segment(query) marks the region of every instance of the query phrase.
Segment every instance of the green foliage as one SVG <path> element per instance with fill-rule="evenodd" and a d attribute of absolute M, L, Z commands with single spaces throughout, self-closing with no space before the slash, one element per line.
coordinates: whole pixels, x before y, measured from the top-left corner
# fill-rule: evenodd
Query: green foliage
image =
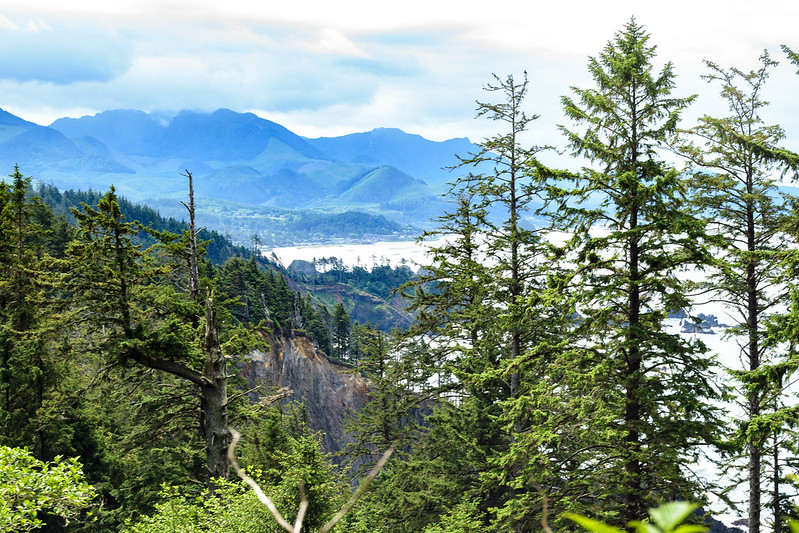
<path fill-rule="evenodd" d="M 11 184 L 0 182 L 0 307 L 0 438 L 0 442 L 13 445 L 34 444 L 36 452 L 41 457 L 45 444 L 40 433 L 34 429 L 37 411 L 44 403 L 56 376 L 48 374 L 56 367 L 49 354 L 49 343 L 53 340 L 52 321 L 47 321 L 46 287 L 49 281 L 46 272 L 44 251 L 46 230 L 38 221 L 38 213 L 44 208 L 37 199 L 27 197 L 30 181 L 15 166 Z"/>
<path fill-rule="evenodd" d="M 234 324 L 240 324 L 247 327 L 258 327 L 262 324 L 278 333 L 290 334 L 295 330 L 304 330 L 319 349 L 331 356 L 331 342 L 336 329 L 328 310 L 322 305 L 315 305 L 309 296 L 302 296 L 290 288 L 288 279 L 284 274 L 268 266 L 263 266 L 253 257 L 247 260 L 234 256 L 223 265 L 212 272 L 211 279 L 219 291 L 219 297 L 225 309 L 229 312 Z"/>
<path fill-rule="evenodd" d="M 791 63 L 792 63 L 799 68 L 799 54 L 798 54 L 786 45 L 781 45 L 782 50 L 787 56 Z"/>
<path fill-rule="evenodd" d="M 74 221 L 71 209 L 79 209 L 83 204 L 90 205 L 97 205 L 102 195 L 96 191 L 81 191 L 71 190 L 59 191 L 55 186 L 42 183 L 37 187 L 36 192 L 43 202 L 58 216 L 64 216 L 69 221 Z M 172 218 L 163 217 L 153 208 L 132 202 L 122 197 L 117 197 L 121 212 L 128 221 L 136 221 L 143 226 L 154 230 L 170 232 L 179 235 L 189 228 L 185 222 Z M 198 236 L 199 240 L 207 242 L 205 249 L 207 259 L 214 265 L 222 264 L 232 257 L 249 255 L 249 250 L 244 247 L 234 245 L 228 237 L 214 230 L 200 229 Z M 146 233 L 142 233 L 137 236 L 145 246 L 155 244 L 156 239 Z"/>
<path fill-rule="evenodd" d="M 44 513 L 61 517 L 66 523 L 77 514 L 79 510 L 87 506 L 95 494 L 93 487 L 85 482 L 80 463 L 75 458 L 65 459 L 59 456 L 49 463 L 37 460 L 27 450 L 0 446 L 0 528 L 4 531 L 28 531 L 37 529 L 44 525 Z"/>
<path fill-rule="evenodd" d="M 696 524 L 683 524 L 687 519 L 693 515 L 698 505 L 680 501 L 673 501 L 649 510 L 649 521 L 631 521 L 628 525 L 638 533 L 703 533 L 708 531 L 707 527 Z M 577 523 L 587 530 L 596 533 L 623 533 L 622 529 L 579 515 L 568 513 L 564 516 Z"/>
<path fill-rule="evenodd" d="M 350 489 L 342 483 L 328 455 L 321 450 L 319 439 L 308 431 L 303 406 L 290 404 L 282 408 L 270 407 L 246 429 L 238 452 L 243 466 L 251 477 L 255 479 L 287 520 L 293 523 L 301 502 L 300 483 L 303 487 L 309 504 L 302 526 L 310 531 L 316 530 L 324 524 L 347 499 Z"/>
<path fill-rule="evenodd" d="M 346 456 L 354 474 L 360 474 L 375 463 L 376 458 L 392 446 L 401 448 L 402 444 L 412 442 L 416 434 L 416 419 L 422 410 L 423 397 L 416 395 L 404 381 L 404 376 L 408 369 L 392 357 L 391 352 L 396 346 L 396 339 L 368 325 L 355 324 L 353 337 L 358 346 L 359 355 L 356 361 L 356 368 L 371 381 L 369 402 L 357 413 L 353 413 L 346 425 L 347 432 L 353 435 L 352 441 L 346 444 L 343 452 Z"/>
<path fill-rule="evenodd" d="M 2 529 L 56 528 L 92 496 L 91 482 L 104 502 L 94 522 L 69 526 L 86 532 L 119 530 L 127 518 L 127 531 L 279 531 L 271 516 L 244 485 L 217 479 L 204 491 L 209 470 L 224 476 L 228 405 L 246 435 L 239 452 L 246 467 L 290 521 L 300 505 L 302 486 L 310 504 L 305 528 L 318 529 L 344 502 L 352 489 L 307 428 L 307 410 L 290 404 L 266 409 L 233 399 L 235 360 L 261 341 L 259 327 L 277 335 L 309 337 L 324 353 L 348 363 L 371 380 L 369 404 L 352 420 L 347 474 L 356 480 L 378 452 L 399 443 L 396 456 L 339 528 L 343 530 L 441 533 L 536 530 L 547 512 L 554 527 L 572 530 L 570 520 L 598 533 L 619 533 L 623 524 L 640 533 L 699 533 L 704 527 L 684 523 L 696 508 L 678 501 L 645 511 L 662 500 L 702 499 L 705 487 L 688 473 L 704 445 L 721 444 L 715 368 L 702 343 L 668 332 L 664 321 L 678 311 L 690 315 L 686 267 L 712 267 L 706 286 L 743 313 L 731 336 L 745 336 L 742 352 L 750 366 L 732 373 L 747 410 L 725 452 L 749 454 L 750 526 L 759 525 L 761 477 L 772 476 L 771 510 L 782 525 L 798 512 L 787 491 L 796 463 L 797 408 L 785 394 L 799 364 L 794 346 L 799 335 L 798 201 L 778 193 L 777 179 L 799 170 L 799 156 L 781 147 L 785 132 L 760 120 L 762 86 L 775 63 L 765 53 L 757 70 L 723 69 L 709 61 L 707 80 L 718 85 L 732 112 L 724 118 L 703 116 L 691 131 L 678 131 L 679 116 L 694 99 L 674 97 L 675 77 L 671 64 L 655 69 L 656 51 L 643 27 L 631 19 L 587 66 L 594 84 L 562 99 L 574 129 L 562 127 L 573 154 L 591 164 L 577 173 L 547 169 L 537 158 L 546 147 L 522 144 L 534 116 L 523 111 L 529 81 L 495 77 L 485 90 L 498 101 L 478 102 L 478 116 L 492 120 L 500 130 L 459 161 L 465 173 L 450 188 L 451 208 L 422 239 L 443 237 L 418 277 L 406 266 L 344 267 L 340 260 L 322 259 L 287 271 L 215 234 L 200 233 L 200 247 L 207 246 L 199 285 L 215 296 L 202 303 L 186 265 L 196 258 L 185 225 L 115 195 L 38 188 L 39 200 L 18 168 L 0 188 L 0 444 L 31 446 L 32 453 L 16 451 L 8 472 L 2 471 L 0 520 L 18 520 Z M 302 233 L 308 241 L 325 234 L 354 235 L 405 231 L 381 218 L 354 213 L 318 216 L 265 209 L 251 211 L 266 225 L 244 229 L 255 246 Z M 391 310 L 407 297 L 415 322 L 397 339 L 379 331 L 408 318 Z M 660 156 L 667 147 L 689 159 L 689 171 L 681 174 Z M 562 230 L 566 241 L 556 246 L 546 240 L 551 229 Z M 85 479 L 74 461 L 50 460 L 60 455 L 81 455 Z M 384 168 L 368 178 L 389 176 Z M 298 282 L 309 294 L 295 293 Z"/>
<path fill-rule="evenodd" d="M 762 455 L 770 438 L 779 450 L 780 436 L 787 427 L 797 423 L 796 413 L 784 404 L 785 386 L 798 366 L 794 356 L 784 353 L 785 342 L 794 343 L 789 318 L 775 311 L 789 297 L 789 273 L 793 246 L 786 228 L 790 226 L 791 204 L 797 201 L 777 191 L 778 174 L 799 170 L 799 155 L 780 147 L 785 135 L 780 125 L 764 125 L 760 113 L 767 104 L 761 96 L 770 71 L 777 65 L 764 51 L 758 69 L 746 72 L 736 68 L 724 69 L 708 60 L 705 80 L 718 86 L 721 97 L 729 105 L 730 115 L 721 117 L 702 116 L 697 126 L 689 130 L 693 142 L 680 145 L 680 151 L 689 159 L 689 169 L 692 173 L 693 201 L 710 221 L 709 230 L 715 238 L 712 268 L 703 287 L 736 310 L 740 320 L 726 334 L 740 346 L 744 368 L 731 370 L 731 374 L 739 384 L 737 392 L 746 409 L 733 440 L 739 451 L 747 455 L 747 467 L 750 532 L 757 531 L 760 523 L 761 501 Z M 781 497 L 774 494 L 773 508 L 778 509 Z M 772 466 L 773 475 L 778 477 L 779 464 Z"/>
<path fill-rule="evenodd" d="M 486 527 L 484 514 L 479 508 L 479 503 L 474 500 L 463 500 L 445 514 L 434 524 L 425 527 L 422 533 L 489 533 L 491 530 Z"/>
<path fill-rule="evenodd" d="M 216 493 L 213 497 L 192 495 L 177 487 L 163 486 L 160 496 L 161 500 L 155 507 L 154 513 L 134 521 L 128 520 L 124 533 L 159 533 L 167 531 L 177 533 L 277 533 L 283 531 L 276 523 L 268 511 L 245 484 L 218 480 Z"/>
<path fill-rule="evenodd" d="M 704 222 L 693 213 L 682 176 L 658 156 L 667 137 L 675 133 L 681 112 L 695 97 L 673 98 L 674 72 L 669 62 L 657 73 L 654 66 L 655 51 L 644 28 L 631 19 L 587 66 L 596 86 L 588 89 L 573 89 L 577 98 L 563 97 L 564 111 L 583 131 L 563 129 L 575 156 L 587 157 L 594 165 L 573 178 L 575 187 L 557 193 L 559 227 L 573 235 L 562 254 L 572 254 L 579 277 L 571 278 L 569 288 L 581 319 L 575 333 L 581 339 L 564 352 L 573 369 L 564 362 L 557 368 L 577 394 L 595 399 L 593 410 L 564 405 L 564 412 L 579 411 L 578 434 L 590 438 L 574 447 L 573 453 L 599 467 L 580 471 L 584 487 L 623 492 L 623 499 L 591 492 L 613 514 L 619 512 L 624 521 L 639 519 L 647 508 L 665 495 L 675 498 L 693 498 L 698 489 L 681 469 L 695 462 L 696 440 L 712 443 L 719 433 L 718 412 L 710 403 L 719 396 L 712 383 L 712 363 L 703 344 L 666 331 L 664 321 L 670 312 L 689 308 L 689 286 L 680 273 L 685 267 L 708 262 Z M 591 451 L 587 457 L 579 452 L 587 446 Z"/>
<path fill-rule="evenodd" d="M 333 351 L 332 355 L 336 358 L 343 361 L 348 359 L 351 339 L 351 331 L 352 325 L 349 315 L 341 302 L 339 302 L 334 306 L 332 318 L 332 343 Z"/>
<path fill-rule="evenodd" d="M 369 267 L 358 265 L 348 268 L 340 259 L 333 257 L 326 258 L 316 259 L 309 263 L 298 263 L 298 270 L 303 267 L 300 272 L 292 272 L 293 268 L 289 265 L 289 271 L 293 277 L 306 283 L 317 285 L 340 283 L 345 283 L 387 299 L 397 287 L 414 279 L 415 275 L 408 265 L 402 264 L 396 268 L 386 263 L 378 264 L 377 258 L 373 257 L 373 265 Z"/>
<path fill-rule="evenodd" d="M 528 116 L 523 109 L 527 88 L 527 76 L 519 83 L 511 75 L 484 88 L 497 102 L 478 102 L 478 114 L 499 123 L 501 131 L 479 145 L 482 150 L 462 158 L 462 167 L 471 171 L 451 186 L 456 208 L 438 219 L 439 227 L 423 237 L 447 237 L 445 244 L 432 248 L 430 265 L 426 265 L 419 278 L 405 286 L 416 320 L 404 336 L 410 341 L 402 357 L 413 361 L 412 391 L 446 404 L 434 409 L 407 463 L 416 479 L 410 483 L 399 474 L 388 496 L 411 506 L 403 510 L 401 503 L 390 508 L 396 522 L 413 531 L 413 525 L 423 527 L 446 509 L 452 497 L 467 496 L 480 504 L 479 512 L 487 517 L 489 509 L 514 509 L 505 519 L 501 528 L 524 528 L 538 509 L 538 493 L 530 482 L 538 477 L 537 465 L 529 472 L 522 445 L 515 445 L 536 427 L 522 406 L 529 402 L 528 388 L 542 379 L 541 370 L 571 314 L 550 287 L 550 280 L 560 272 L 542 230 L 530 230 L 525 218 L 538 214 L 538 201 L 544 193 L 536 157 L 545 147 L 524 147 L 521 140 L 535 115 Z M 388 480 L 380 490 L 389 490 Z"/>

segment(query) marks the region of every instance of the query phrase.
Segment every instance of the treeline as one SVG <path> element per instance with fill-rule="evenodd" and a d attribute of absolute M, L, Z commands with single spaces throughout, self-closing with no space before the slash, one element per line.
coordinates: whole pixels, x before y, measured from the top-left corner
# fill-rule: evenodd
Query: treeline
<path fill-rule="evenodd" d="M 144 250 L 132 240 L 143 229 L 123 219 L 113 190 L 79 213 L 74 231 L 24 195 L 28 184 L 18 171 L 2 191 L 0 278 L 0 394 L 3 441 L 46 459 L 57 453 L 81 457 L 87 477 L 104 498 L 95 521 L 69 526 L 80 530 L 281 531 L 249 489 L 232 481 L 227 460 L 230 418 L 250 436 L 236 453 L 290 523 L 306 508 L 304 528 L 317 531 L 352 494 L 352 488 L 385 450 L 397 450 L 372 487 L 337 525 L 341 532 L 523 532 L 544 529 L 575 530 L 568 513 L 587 515 L 620 527 L 657 530 L 638 522 L 662 502 L 722 500 L 746 514 L 749 533 L 787 531 L 789 519 L 798 517 L 799 413 L 795 388 L 799 331 L 799 202 L 778 190 L 778 179 L 799 173 L 799 156 L 785 147 L 782 128 L 762 123 L 762 89 L 776 63 L 764 52 L 757 70 L 747 71 L 707 63 L 708 78 L 730 110 L 726 116 L 702 116 L 694 127 L 681 128 L 680 117 L 695 97 L 678 95 L 672 64 L 655 69 L 656 51 L 647 32 L 632 18 L 587 65 L 594 84 L 563 97 L 567 151 L 591 165 L 578 171 L 549 168 L 540 158 L 547 148 L 522 144 L 536 116 L 525 113 L 528 79 L 494 78 L 476 112 L 500 128 L 476 153 L 460 155 L 465 174 L 451 185 L 452 208 L 425 237 L 438 242 L 421 274 L 402 286 L 416 322 L 395 335 L 349 323 L 342 304 L 326 324 L 333 356 L 353 359 L 371 379 L 371 402 L 350 422 L 345 471 L 335 469 L 303 427 L 307 416 L 301 406 L 248 405 L 235 390 L 234 358 L 266 341 L 252 323 L 298 331 L 316 320 L 273 274 L 246 258 L 197 269 L 196 228 L 177 234 L 149 231 L 157 244 Z M 667 327 L 670 315 L 701 323 L 692 305 L 699 297 L 726 303 L 739 320 L 728 329 L 731 345 L 739 345 L 741 366 L 724 368 L 699 338 Z M 699 460 L 714 460 L 727 479 L 715 484 L 694 471 Z M 685 159 L 685 169 L 675 168 L 663 155 L 667 151 Z M 520 222 L 530 214 L 543 225 L 533 230 Z M 746 496 L 738 501 L 733 489 L 744 485 Z M 786 48 L 789 59 L 799 67 L 799 56 Z"/>
<path fill-rule="evenodd" d="M 377 258 L 373 258 L 373 265 L 369 268 L 360 264 L 351 267 L 344 264 L 342 259 L 334 257 L 326 257 L 313 260 L 309 262 L 296 260 L 289 266 L 288 270 L 292 277 L 307 284 L 316 285 L 327 285 L 339 283 L 347 284 L 383 298 L 389 298 L 397 288 L 416 278 L 416 273 L 405 263 L 393 268 L 383 257 L 379 263 Z"/>
<path fill-rule="evenodd" d="M 42 202 L 50 208 L 55 215 L 64 217 L 68 222 L 74 222 L 74 217 L 71 210 L 80 208 L 82 204 L 96 206 L 103 193 L 91 190 L 85 191 L 67 190 L 63 192 L 51 184 L 42 183 L 35 187 L 35 192 Z M 128 221 L 137 221 L 143 225 L 178 234 L 187 229 L 187 224 L 172 217 L 166 218 L 161 216 L 156 210 L 138 203 L 134 203 L 123 197 L 118 197 L 118 201 L 121 211 Z M 226 237 L 213 230 L 202 228 L 198 235 L 200 239 L 206 242 L 205 253 L 205 258 L 213 264 L 221 264 L 233 256 L 247 257 L 251 254 L 250 250 L 244 247 L 235 245 Z M 151 244 L 155 241 L 145 233 L 139 236 L 144 244 Z"/>
<path fill-rule="evenodd" d="M 301 407 L 250 406 L 245 381 L 237 376 L 243 355 L 256 348 L 267 348 L 271 336 L 306 336 L 324 353 L 349 359 L 341 349 L 351 350 L 350 319 L 343 307 L 334 314 L 292 289 L 280 269 L 213 233 L 160 217 L 154 211 L 117 197 L 113 188 L 104 194 L 60 191 L 48 186 L 31 187 L 31 179 L 17 169 L 0 184 L 0 437 L 2 471 L 14 473 L 11 491 L 22 496 L 4 500 L 11 512 L 0 516 L 0 528 L 41 527 L 46 531 L 122 531 L 126 519 L 151 512 L 165 483 L 181 488 L 183 496 L 200 496 L 207 486 L 222 494 L 226 486 L 210 479 L 227 476 L 227 423 L 234 423 L 255 436 L 245 449 L 255 454 L 244 464 L 264 470 L 264 479 L 294 478 L 297 464 L 313 456 L 325 472 L 334 468 L 306 429 Z M 44 489 L 48 462 L 59 468 L 59 457 L 80 457 L 83 478 L 76 467 Z M 69 506 L 84 503 L 93 495 L 92 503 L 80 516 Z M 334 317 L 347 324 L 343 334 L 335 336 Z M 210 259 L 205 250 L 216 248 L 220 262 Z"/>

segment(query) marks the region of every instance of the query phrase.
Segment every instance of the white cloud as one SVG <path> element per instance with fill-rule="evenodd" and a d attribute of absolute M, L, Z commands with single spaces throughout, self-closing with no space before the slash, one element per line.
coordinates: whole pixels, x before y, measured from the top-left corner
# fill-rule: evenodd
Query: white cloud
<path fill-rule="evenodd" d="M 334 28 L 326 27 L 320 30 L 318 40 L 314 48 L 322 53 L 333 54 L 352 57 L 368 58 L 370 56 L 351 40 L 341 31 Z"/>
<path fill-rule="evenodd" d="M 175 110 L 179 108 L 252 110 L 309 136 L 340 134 L 383 126 L 398 127 L 438 139 L 463 135 L 477 140 L 490 133 L 491 124 L 473 120 L 475 99 L 483 96 L 479 88 L 494 74 L 530 72 L 530 111 L 543 115 L 536 125 L 536 142 L 549 136 L 560 142 L 554 126 L 563 120 L 559 100 L 573 86 L 591 85 L 585 66 L 588 55 L 596 55 L 632 15 L 650 31 L 661 61 L 673 60 L 678 76 L 677 94 L 702 93 L 703 110 L 713 108 L 716 90 L 700 81 L 703 57 L 727 66 L 756 66 L 757 57 L 765 46 L 779 56 L 778 44 L 798 45 L 793 25 L 799 18 L 799 4 L 775 0 L 721 2 L 716 0 L 676 0 L 670 4 L 622 0 L 606 3 L 572 0 L 546 3 L 499 0 L 491 2 L 463 0 L 454 9 L 450 3 L 418 0 L 389 4 L 363 0 L 271 2 L 200 0 L 71 0 L 28 0 L 24 2 L 0 0 L 0 32 L 28 33 L 23 61 L 11 62 L 7 47 L 0 55 L 4 107 L 20 110 L 26 118 L 77 109 L 129 108 Z M 795 95 L 799 80 L 791 67 L 782 66 L 767 84 L 776 122 L 782 122 L 791 138 L 799 138 Z M 30 20 L 39 33 L 22 32 Z"/>
<path fill-rule="evenodd" d="M 38 18 L 29 19 L 25 27 L 26 30 L 35 33 L 40 33 L 44 31 L 52 31 L 52 29 L 47 23 L 42 20 Z"/>
<path fill-rule="evenodd" d="M 0 29 L 13 30 L 17 30 L 19 27 L 12 21 L 7 17 L 0 12 Z"/>

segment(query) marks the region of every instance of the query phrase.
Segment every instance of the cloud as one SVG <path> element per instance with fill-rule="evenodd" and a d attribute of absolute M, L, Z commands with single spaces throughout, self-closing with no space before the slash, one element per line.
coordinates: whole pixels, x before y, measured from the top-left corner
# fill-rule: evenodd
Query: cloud
<path fill-rule="evenodd" d="M 30 18 L 21 26 L 6 19 L 0 21 L 0 78 L 20 82 L 34 82 L 66 85 L 86 81 L 109 81 L 123 73 L 130 63 L 131 51 L 124 41 L 110 34 L 89 29 L 53 28 L 44 21 Z"/>
<path fill-rule="evenodd" d="M 18 26 L 14 22 L 4 15 L 0 13 L 0 30 L 17 30 Z"/>
<path fill-rule="evenodd" d="M 362 58 L 368 58 L 369 54 L 367 53 L 354 42 L 342 31 L 332 28 L 326 27 L 321 29 L 317 42 L 313 49 L 322 53 L 339 55 Z"/>
<path fill-rule="evenodd" d="M 536 124 L 544 143 L 560 141 L 555 126 L 563 121 L 560 96 L 570 93 L 570 86 L 587 87 L 593 84 L 585 66 L 589 55 L 596 55 L 633 14 L 652 35 L 652 43 L 658 45 L 658 63 L 673 60 L 678 76 L 677 96 L 702 93 L 702 112 L 716 99 L 716 89 L 701 81 L 703 57 L 727 66 L 755 66 L 758 54 L 767 46 L 778 56 L 781 42 L 797 47 L 792 24 L 799 15 L 799 4 L 787 6 L 783 0 L 762 0 L 761 4 L 677 1 L 675 5 L 621 0 L 611 7 L 582 0 L 543 4 L 496 0 L 490 4 L 465 0 L 454 10 L 443 4 L 423 0 L 387 5 L 356 0 L 259 3 L 237 0 L 222 3 L 212 0 L 121 0 L 109 3 L 96 0 L 29 0 L 5 7 L 0 18 L 0 104 L 29 119 L 52 114 L 51 120 L 81 110 L 136 108 L 146 111 L 213 110 L 222 106 L 239 111 L 253 110 L 309 136 L 367 130 L 391 125 L 440 140 L 454 136 L 485 137 L 493 125 L 473 120 L 475 100 L 486 97 L 481 88 L 495 73 L 502 76 L 527 70 L 530 78 L 529 111 L 543 116 Z M 767 84 L 780 92 L 768 97 L 790 137 L 797 113 L 795 68 L 781 66 Z"/>

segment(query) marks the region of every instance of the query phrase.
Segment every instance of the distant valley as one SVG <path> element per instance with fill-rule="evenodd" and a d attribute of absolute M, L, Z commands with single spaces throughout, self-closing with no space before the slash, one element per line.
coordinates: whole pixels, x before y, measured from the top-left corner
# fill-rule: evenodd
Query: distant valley
<path fill-rule="evenodd" d="M 200 224 L 228 234 L 239 243 L 248 244 L 253 236 L 266 245 L 358 240 L 379 237 L 413 237 L 446 207 L 441 197 L 450 182 L 465 171 L 448 171 L 458 160 L 456 155 L 464 156 L 479 149 L 464 137 L 437 143 L 396 129 L 383 128 L 339 137 L 306 139 L 275 123 L 252 114 L 221 109 L 211 113 L 184 111 L 172 117 L 132 110 L 114 110 L 76 119 L 63 117 L 46 128 L 0 110 L 0 164 L 9 174 L 17 163 L 24 174 L 63 189 L 105 191 L 112 183 L 121 195 L 154 208 L 166 217 L 184 218 L 185 210 L 179 203 L 187 197 L 187 180 L 180 174 L 188 170 L 194 174 Z"/>

